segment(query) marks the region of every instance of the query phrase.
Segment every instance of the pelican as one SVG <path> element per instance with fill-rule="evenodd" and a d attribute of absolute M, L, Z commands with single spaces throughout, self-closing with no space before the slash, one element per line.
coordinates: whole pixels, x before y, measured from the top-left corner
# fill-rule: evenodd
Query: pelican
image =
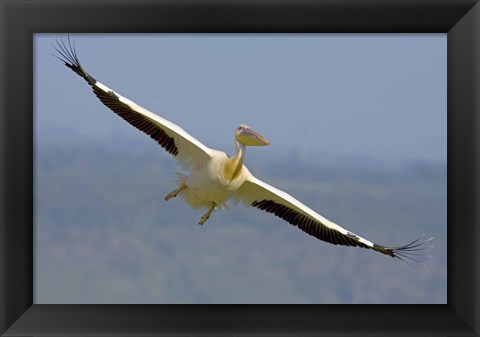
<path fill-rule="evenodd" d="M 180 195 L 193 208 L 206 210 L 199 220 L 199 225 L 203 225 L 211 216 L 215 209 L 225 207 L 225 203 L 230 200 L 268 212 L 299 228 L 303 231 L 316 238 L 332 244 L 365 248 L 405 261 L 405 259 L 417 261 L 414 257 L 419 251 L 434 246 L 425 246 L 432 238 L 423 241 L 423 235 L 406 245 L 393 247 L 376 244 L 346 229 L 327 219 L 285 192 L 257 179 L 244 164 L 247 146 L 266 146 L 271 143 L 244 123 L 235 129 L 234 137 L 236 148 L 235 154 L 230 157 L 224 152 L 209 148 L 178 126 L 146 109 L 99 82 L 84 69 L 79 60 L 74 46 L 68 37 L 68 43 L 61 39 L 54 47 L 58 53 L 56 57 L 88 83 L 99 100 L 116 114 L 131 125 L 149 136 L 165 150 L 177 159 L 178 163 L 185 171 L 189 171 L 188 175 L 177 173 L 178 187 L 164 196 L 167 201 Z"/>

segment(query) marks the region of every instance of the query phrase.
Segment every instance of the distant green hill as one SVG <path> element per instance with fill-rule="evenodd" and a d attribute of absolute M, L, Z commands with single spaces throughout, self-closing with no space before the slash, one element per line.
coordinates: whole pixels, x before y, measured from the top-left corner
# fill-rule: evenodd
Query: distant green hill
<path fill-rule="evenodd" d="M 446 303 L 446 163 L 405 163 L 401 165 L 348 158 L 329 157 L 325 162 L 254 152 L 248 154 L 247 164 L 258 177 L 288 192 L 329 219 L 375 242 L 390 245 L 403 244 L 424 233 L 435 238 L 435 248 L 430 250 L 426 267 L 408 266 L 402 262 L 364 249 L 334 246 L 315 239 L 281 220 L 261 211 L 231 204 L 230 210 L 215 212 L 205 226 L 196 226 L 201 213 L 188 207 L 178 198 L 165 203 L 163 196 L 174 188 L 175 161 L 152 146 L 138 151 L 134 144 L 127 146 L 113 142 L 101 145 L 85 142 L 81 145 L 73 143 L 39 143 L 36 150 L 35 173 L 36 303 Z"/>

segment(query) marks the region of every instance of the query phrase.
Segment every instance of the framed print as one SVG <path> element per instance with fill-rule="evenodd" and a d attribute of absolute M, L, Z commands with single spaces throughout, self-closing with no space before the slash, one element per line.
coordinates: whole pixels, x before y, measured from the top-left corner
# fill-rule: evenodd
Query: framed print
<path fill-rule="evenodd" d="M 478 164 L 479 4 L 475 1 L 431 1 L 419 3 L 398 1 L 224 2 L 105 1 L 93 2 L 2 2 L 1 159 L 1 334 L 6 335 L 168 335 L 187 334 L 258 335 L 269 334 L 362 335 L 478 335 L 478 193 Z M 163 204 L 162 196 L 174 188 L 174 165 L 158 166 L 164 157 L 149 159 L 159 151 L 156 145 L 104 108 L 83 80 L 48 53 L 55 54 L 55 41 L 71 43 L 86 70 L 102 83 L 190 131 L 201 141 L 213 142 L 212 133 L 198 115 L 187 115 L 191 110 L 218 122 L 217 136 L 230 127 L 221 118 L 235 116 L 235 124 L 255 119 L 257 131 L 278 129 L 274 119 L 285 120 L 297 111 L 288 136 L 269 139 L 298 163 L 306 162 L 303 189 L 289 178 L 296 173 L 278 158 L 261 167 L 261 149 L 248 151 L 247 167 L 280 175 L 282 189 L 289 184 L 302 197 L 327 191 L 330 199 L 314 199 L 327 207 L 318 211 L 339 223 L 355 232 L 354 218 L 371 223 L 356 232 L 376 235 L 382 245 L 426 232 L 419 219 L 442 224 L 431 267 L 409 266 L 366 249 L 329 247 L 279 220 L 249 209 L 248 219 L 238 212 L 215 212 L 205 226 L 192 227 L 202 215 L 175 200 Z M 378 180 L 388 181 L 393 168 L 404 164 L 398 158 L 426 158 L 437 165 L 412 165 L 394 178 L 405 183 L 379 185 Z M 334 139 L 337 153 L 344 151 L 344 161 L 338 161 L 309 129 Z M 359 55 L 377 37 L 389 42 L 391 47 Z M 324 112 L 315 117 L 316 125 L 302 121 L 301 112 L 311 106 Z M 168 83 L 161 84 L 154 72 L 137 70 L 156 61 Z M 228 255 L 248 246 L 255 261 Z M 379 171 L 375 159 L 389 155 L 390 169 Z M 374 205 L 383 209 L 373 216 L 361 215 L 360 209 Z M 231 152 L 227 131 L 224 142 L 210 146 Z M 397 209 L 387 214 L 389 200 L 400 201 Z M 212 221 L 216 217 L 223 223 L 238 225 L 221 229 Z M 322 153 L 322 166 L 314 162 L 311 152 Z M 429 48 L 440 51 L 438 59 L 423 51 Z M 283 225 L 285 231 L 276 233 L 266 227 Z M 356 110 L 361 112 L 347 116 L 335 111 Z M 314 187 L 311 182 L 317 175 L 325 179 Z M 346 169 L 354 160 L 358 175 Z M 256 113 L 241 101 L 255 102 Z M 355 184 L 337 184 L 348 176 Z M 388 146 L 403 136 L 411 140 Z M 420 76 L 403 78 L 411 69 Z M 267 222 L 262 229 L 247 223 Z M 382 108 L 393 112 L 390 116 L 380 115 Z M 382 283 L 367 282 L 374 274 Z M 438 114 L 420 115 L 421 108 Z M 229 55 L 242 55 L 242 64 Z M 152 49 L 160 41 L 165 50 Z M 286 280 L 285 274 L 301 274 Z M 324 49 L 316 48 L 321 37 Z M 423 214 L 413 221 L 413 212 Z M 427 102 L 441 102 L 432 108 Z M 293 129 L 306 131 L 295 135 Z"/>

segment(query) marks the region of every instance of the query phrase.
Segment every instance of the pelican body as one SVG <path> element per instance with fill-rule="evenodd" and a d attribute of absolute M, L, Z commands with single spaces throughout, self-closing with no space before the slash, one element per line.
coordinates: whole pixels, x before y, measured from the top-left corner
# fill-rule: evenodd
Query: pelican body
<path fill-rule="evenodd" d="M 404 261 L 408 259 L 417 261 L 414 257 L 417 251 L 432 247 L 425 244 L 433 238 L 421 241 L 421 237 L 403 246 L 391 247 L 376 244 L 348 230 L 325 218 L 290 195 L 254 177 L 244 164 L 247 146 L 268 146 L 270 142 L 243 123 L 235 129 L 235 140 L 236 150 L 234 155 L 230 157 L 224 152 L 207 147 L 178 126 L 146 109 L 99 82 L 86 72 L 80 63 L 70 38 L 67 42 L 60 40 L 55 48 L 59 55 L 54 55 L 89 84 L 100 101 L 116 114 L 134 127 L 148 135 L 169 153 L 177 159 L 180 166 L 190 174 L 177 174 L 178 187 L 164 197 L 167 201 L 180 195 L 193 208 L 206 210 L 199 222 L 201 226 L 208 220 L 215 209 L 225 207 L 227 201 L 242 202 L 246 205 L 268 212 L 299 228 L 308 234 L 331 244 L 367 248 Z"/>
<path fill-rule="evenodd" d="M 252 146 L 265 146 L 270 144 L 270 142 L 252 130 L 246 125 L 241 124 L 236 130 L 235 142 L 236 146 L 236 154 L 229 158 L 225 152 L 209 149 L 210 157 L 205 162 L 196 164 L 192 167 L 188 176 L 177 173 L 180 184 L 179 188 L 169 193 L 165 198 L 167 201 L 172 198 L 181 195 L 188 204 L 195 208 L 208 208 L 207 213 L 203 215 L 199 223 L 202 224 L 209 218 L 213 210 L 218 206 L 225 208 L 225 204 L 227 200 L 231 199 L 240 188 L 252 175 L 243 164 L 247 145 Z"/>

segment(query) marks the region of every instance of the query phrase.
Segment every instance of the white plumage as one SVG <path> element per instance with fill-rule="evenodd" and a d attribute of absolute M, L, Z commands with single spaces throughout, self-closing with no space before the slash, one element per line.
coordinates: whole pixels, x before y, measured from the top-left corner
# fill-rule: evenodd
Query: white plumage
<path fill-rule="evenodd" d="M 325 218 L 290 195 L 254 177 L 243 164 L 247 146 L 267 146 L 269 142 L 246 125 L 240 125 L 235 132 L 236 153 L 230 158 L 226 153 L 209 148 L 193 137 L 180 127 L 133 102 L 96 80 L 84 70 L 70 41 L 66 43 L 62 40 L 57 45 L 58 58 L 64 62 L 66 66 L 85 79 L 101 102 L 126 121 L 149 136 L 177 159 L 179 164 L 190 174 L 177 174 L 178 188 L 166 195 L 165 201 L 180 195 L 193 208 L 207 210 L 198 223 L 203 225 L 209 218 L 216 207 L 225 207 L 228 200 L 240 202 L 273 214 L 293 225 L 297 226 L 305 232 L 321 240 L 334 244 L 367 248 L 403 260 L 405 258 L 413 260 L 418 251 L 430 247 L 425 244 L 433 239 L 424 240 L 418 239 L 406 245 L 397 247 L 388 247 L 376 244 L 349 231 Z"/>

